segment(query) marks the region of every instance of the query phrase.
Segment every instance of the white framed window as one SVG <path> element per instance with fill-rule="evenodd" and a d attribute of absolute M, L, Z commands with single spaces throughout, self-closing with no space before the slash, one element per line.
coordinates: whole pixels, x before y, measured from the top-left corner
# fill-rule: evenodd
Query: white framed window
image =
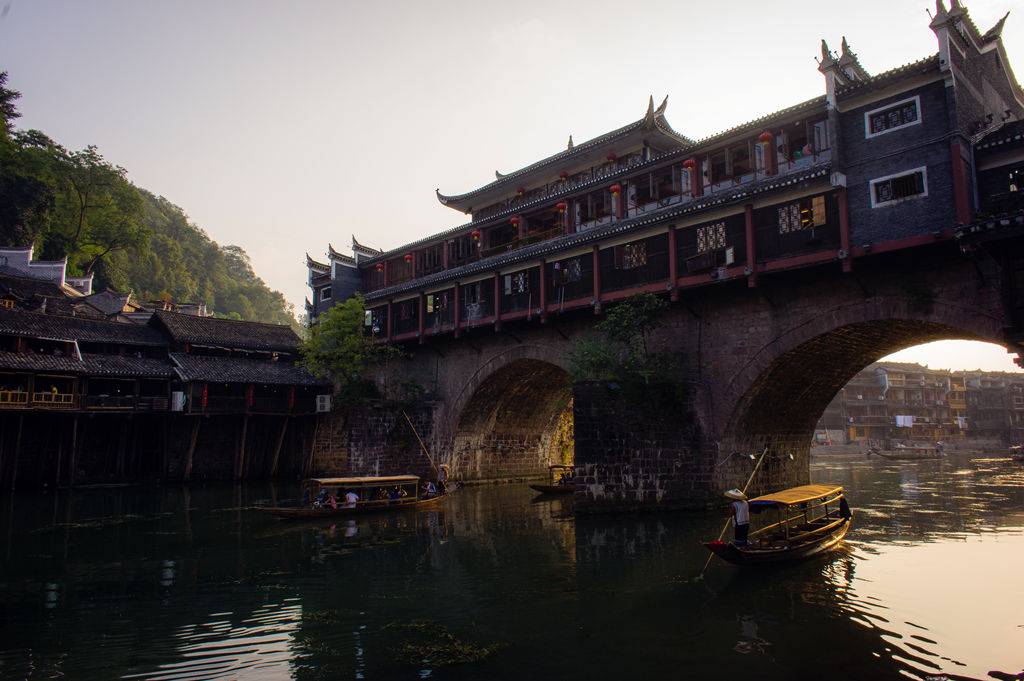
<path fill-rule="evenodd" d="M 873 208 L 890 205 L 907 200 L 926 197 L 928 194 L 926 166 L 875 179 L 869 183 L 871 198 L 871 204 Z"/>
<path fill-rule="evenodd" d="M 916 96 L 884 106 L 864 113 L 865 129 L 865 138 L 872 138 L 892 131 L 921 123 L 920 96 Z"/>
<path fill-rule="evenodd" d="M 330 287 L 327 287 L 321 290 L 321 301 L 326 301 L 331 299 L 332 295 L 332 291 Z"/>

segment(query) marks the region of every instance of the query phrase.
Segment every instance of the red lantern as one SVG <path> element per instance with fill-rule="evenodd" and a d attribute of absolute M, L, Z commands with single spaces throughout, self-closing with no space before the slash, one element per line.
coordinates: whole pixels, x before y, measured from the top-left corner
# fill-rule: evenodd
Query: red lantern
<path fill-rule="evenodd" d="M 621 192 L 621 188 L 620 185 L 616 184 L 610 187 L 610 191 L 613 196 L 619 196 L 617 195 Z"/>
<path fill-rule="evenodd" d="M 377 263 L 375 267 L 377 272 L 379 272 L 383 271 L 384 267 L 383 263 Z"/>
<path fill-rule="evenodd" d="M 411 254 L 404 254 L 404 259 L 406 263 L 411 263 L 413 259 L 413 255 Z"/>
<path fill-rule="evenodd" d="M 559 173 L 559 177 L 561 181 L 565 181 L 568 177 L 568 173 L 565 171 L 563 171 Z"/>
<path fill-rule="evenodd" d="M 614 153 L 608 153 L 606 156 L 606 160 L 609 162 L 615 162 L 617 158 L 616 154 Z"/>
<path fill-rule="evenodd" d="M 520 186 L 517 190 L 517 194 L 522 197 L 525 193 L 525 188 L 521 187 Z"/>
<path fill-rule="evenodd" d="M 687 158 L 682 164 L 683 168 L 692 169 L 696 166 L 696 162 L 694 158 Z"/>
<path fill-rule="evenodd" d="M 559 202 L 556 206 L 557 209 L 560 214 L 565 212 L 567 208 L 567 203 L 563 202 Z"/>
<path fill-rule="evenodd" d="M 482 234 L 480 230 L 474 230 L 470 233 L 474 241 L 479 241 L 480 238 Z"/>
<path fill-rule="evenodd" d="M 774 139 L 774 135 L 768 131 L 766 131 L 761 133 L 758 137 L 758 142 L 769 142 Z"/>
<path fill-rule="evenodd" d="M 510 221 L 511 223 L 514 227 L 518 227 L 520 225 L 521 219 L 520 217 L 512 217 Z"/>

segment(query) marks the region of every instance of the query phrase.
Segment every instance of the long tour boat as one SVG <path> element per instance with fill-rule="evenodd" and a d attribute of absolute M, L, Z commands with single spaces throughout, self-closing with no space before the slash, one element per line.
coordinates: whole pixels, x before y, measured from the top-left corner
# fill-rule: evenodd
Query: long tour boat
<path fill-rule="evenodd" d="M 341 516 L 372 512 L 383 513 L 435 504 L 448 497 L 454 490 L 454 485 L 446 488 L 443 482 L 421 482 L 420 476 L 411 475 L 396 476 L 332 478 L 313 478 L 303 481 L 299 506 L 260 507 L 263 512 L 282 518 L 314 518 Z"/>
<path fill-rule="evenodd" d="M 840 485 L 811 484 L 792 488 L 751 499 L 748 503 L 751 516 L 765 516 L 756 529 L 752 527 L 746 544 L 716 540 L 704 544 L 716 555 L 731 563 L 742 565 L 772 563 L 805 558 L 828 550 L 838 545 L 849 529 L 852 513 Z"/>

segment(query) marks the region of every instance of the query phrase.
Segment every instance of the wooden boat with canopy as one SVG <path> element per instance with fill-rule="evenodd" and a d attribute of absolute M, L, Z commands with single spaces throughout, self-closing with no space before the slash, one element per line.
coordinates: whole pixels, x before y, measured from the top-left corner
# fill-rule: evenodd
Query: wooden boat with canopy
<path fill-rule="evenodd" d="M 734 542 L 712 541 L 704 544 L 711 552 L 725 560 L 739 565 L 772 563 L 805 558 L 828 550 L 838 545 L 848 531 L 852 513 L 839 485 L 812 484 L 792 488 L 752 499 L 748 502 L 751 517 L 768 514 L 756 529 L 752 525 L 746 546 Z"/>
<path fill-rule="evenodd" d="M 575 467 L 571 465 L 561 465 L 558 464 L 549 466 L 550 482 L 546 484 L 534 483 L 530 483 L 529 487 L 539 492 L 547 494 L 569 494 L 574 492 L 575 488 L 575 476 L 574 471 Z"/>
<path fill-rule="evenodd" d="M 448 497 L 454 489 L 436 488 L 433 494 L 424 489 L 426 483 L 421 484 L 421 479 L 414 475 L 400 475 L 396 476 L 332 478 L 313 478 L 303 481 L 300 496 L 301 504 L 291 507 L 261 507 L 263 512 L 282 518 L 297 518 L 314 519 L 374 512 L 385 513 L 435 504 Z M 351 492 L 356 498 L 347 497 Z"/>

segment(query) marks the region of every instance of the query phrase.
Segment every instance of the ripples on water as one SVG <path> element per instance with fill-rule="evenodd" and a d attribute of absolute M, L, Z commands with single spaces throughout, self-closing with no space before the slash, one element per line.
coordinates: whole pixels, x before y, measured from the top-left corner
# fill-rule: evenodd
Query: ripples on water
<path fill-rule="evenodd" d="M 299 524 L 272 520 L 254 508 L 295 494 L 294 486 L 128 487 L 3 497 L 0 515 L 4 550 L 0 586 L 0 679 L 517 679 L 744 678 L 771 679 L 983 679 L 994 669 L 1012 675 L 1024 670 L 1024 602 L 1019 585 L 1024 546 L 1024 469 L 1007 458 L 951 456 L 945 460 L 894 462 L 854 457 L 814 459 L 812 479 L 846 485 L 856 515 L 844 547 L 824 558 L 768 569 L 741 569 L 715 561 L 702 573 L 708 555 L 699 543 L 720 533 L 723 515 L 682 513 L 573 518 L 570 499 L 539 499 L 525 485 L 467 488 L 435 510 L 325 524 Z"/>

